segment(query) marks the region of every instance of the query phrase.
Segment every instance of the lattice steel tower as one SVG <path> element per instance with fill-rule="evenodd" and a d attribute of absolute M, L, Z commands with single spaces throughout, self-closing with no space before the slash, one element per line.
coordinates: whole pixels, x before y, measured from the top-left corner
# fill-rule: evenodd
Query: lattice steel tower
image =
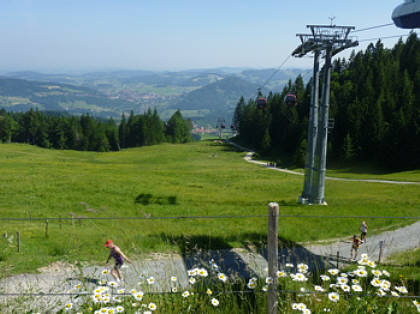
<path fill-rule="evenodd" d="M 303 192 L 299 198 L 299 202 L 305 204 L 327 204 L 324 197 L 328 127 L 328 118 L 330 91 L 331 63 L 332 57 L 345 49 L 357 46 L 358 42 L 349 37 L 349 33 L 356 28 L 352 26 L 320 25 L 307 25 L 311 32 L 310 34 L 297 34 L 302 43 L 295 50 L 292 55 L 296 57 L 302 57 L 310 53 L 314 53 L 314 66 L 313 71 L 311 100 L 309 113 L 308 134 Z M 325 58 L 321 105 L 318 109 L 319 93 L 319 60 L 321 56 Z"/>

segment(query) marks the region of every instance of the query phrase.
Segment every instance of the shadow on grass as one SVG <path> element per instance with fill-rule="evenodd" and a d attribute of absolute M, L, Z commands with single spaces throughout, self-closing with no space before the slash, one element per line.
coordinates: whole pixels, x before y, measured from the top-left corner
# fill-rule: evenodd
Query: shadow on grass
<path fill-rule="evenodd" d="M 167 196 L 169 197 L 163 196 L 155 196 L 149 193 L 140 193 L 135 199 L 135 203 L 137 204 L 141 204 L 146 206 L 150 204 L 167 205 L 176 205 L 177 203 L 177 197 L 175 196 Z"/>
<path fill-rule="evenodd" d="M 257 233 L 243 233 L 235 236 L 221 237 L 216 237 L 204 235 L 178 236 L 174 236 L 161 233 L 160 236 L 161 240 L 178 247 L 180 251 L 187 269 L 191 269 L 195 267 L 202 267 L 211 268 L 210 261 L 212 260 L 220 267 L 219 271 L 224 273 L 229 276 L 235 278 L 239 276 L 243 278 L 249 278 L 260 275 L 267 265 L 267 240 L 265 234 Z M 297 271 L 296 268 L 286 268 L 287 263 L 297 264 L 304 263 L 309 266 L 309 271 L 313 273 L 315 278 L 317 274 L 324 273 L 327 268 L 335 267 L 337 261 L 335 256 L 321 256 L 313 253 L 295 242 L 283 238 L 279 238 L 278 255 L 278 260 L 279 270 Z M 243 251 L 233 250 L 231 243 L 239 244 Z"/>

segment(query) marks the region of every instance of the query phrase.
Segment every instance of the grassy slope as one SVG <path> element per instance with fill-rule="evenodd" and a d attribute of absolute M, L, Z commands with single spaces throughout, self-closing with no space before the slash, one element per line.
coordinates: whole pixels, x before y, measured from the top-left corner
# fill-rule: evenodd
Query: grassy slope
<path fill-rule="evenodd" d="M 234 215 L 266 214 L 266 204 L 271 201 L 281 202 L 281 214 L 398 215 L 420 215 L 420 186 L 399 186 L 369 183 L 326 182 L 326 196 L 329 206 L 322 207 L 306 207 L 297 205 L 296 200 L 302 189 L 302 177 L 295 176 L 273 171 L 245 162 L 241 158 L 244 154 L 233 151 L 228 147 L 212 142 L 199 142 L 182 145 L 163 145 L 125 150 L 120 152 L 104 153 L 48 150 L 26 145 L 12 144 L 0 144 L 0 217 L 47 217 L 71 217 L 71 215 L 92 217 L 123 216 Z M 6 266 L 8 272 L 28 271 L 59 259 L 90 261 L 106 259 L 106 251 L 101 244 L 108 238 L 112 238 L 131 255 L 155 251 L 181 250 L 187 240 L 204 247 L 217 247 L 244 246 L 250 242 L 265 239 L 266 221 L 263 217 L 254 219 L 111 221 L 99 221 L 76 223 L 73 227 L 68 220 L 60 228 L 57 222 L 50 221 L 48 240 L 44 236 L 45 222 L 0 222 L 0 231 L 14 235 L 16 231 L 21 231 L 22 252 L 17 254 L 14 247 L 9 247 L 0 259 L 0 266 Z M 280 236 L 293 241 L 315 240 L 352 234 L 357 231 L 361 221 L 355 220 L 297 219 L 287 218 L 280 221 Z M 141 205 L 134 201 L 141 193 L 148 193 L 161 200 L 164 204 Z M 370 231 L 402 223 L 396 220 L 369 220 Z M 176 197 L 176 204 L 172 205 L 166 201 L 170 197 Z M 217 157 L 212 157 L 216 151 Z"/>

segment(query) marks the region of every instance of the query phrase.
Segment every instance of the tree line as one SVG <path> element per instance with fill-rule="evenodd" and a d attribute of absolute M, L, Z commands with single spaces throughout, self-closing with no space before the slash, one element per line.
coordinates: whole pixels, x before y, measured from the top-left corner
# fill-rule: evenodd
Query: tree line
<path fill-rule="evenodd" d="M 111 151 L 117 151 L 124 148 L 158 144 L 163 142 L 178 143 L 184 143 L 192 140 L 192 122 L 183 118 L 179 110 L 175 112 L 167 122 L 162 121 L 155 110 L 148 109 L 144 114 L 135 115 L 132 111 L 127 119 L 123 113 L 121 121 L 118 125 L 112 118 L 108 120 L 95 118 L 89 115 L 71 116 L 60 113 L 48 113 L 31 109 L 26 112 L 8 112 L 1 108 L 0 113 L 0 141 L 8 142 L 26 143 L 46 148 L 65 149 L 102 152 Z"/>
<path fill-rule="evenodd" d="M 370 44 L 365 51 L 353 52 L 348 60 L 342 58 L 335 59 L 332 66 L 330 108 L 330 116 L 334 121 L 334 127 L 328 136 L 328 158 L 343 161 L 368 161 L 387 168 L 407 169 L 420 167 L 420 39 L 413 32 L 404 43 L 401 39 L 391 50 L 384 47 L 380 40 L 375 44 Z M 282 92 L 268 95 L 268 105 L 265 110 L 258 109 L 253 98 L 246 102 L 242 97 L 237 104 L 234 115 L 234 123 L 238 131 L 238 139 L 243 143 L 249 145 L 263 153 L 281 152 L 292 156 L 296 165 L 303 166 L 306 147 L 308 117 L 312 80 L 306 86 L 300 76 L 285 87 Z M 297 95 L 298 103 L 296 107 L 290 107 L 283 103 L 284 96 L 291 91 Z M 322 89 L 322 79 L 320 89 L 320 94 Z"/>

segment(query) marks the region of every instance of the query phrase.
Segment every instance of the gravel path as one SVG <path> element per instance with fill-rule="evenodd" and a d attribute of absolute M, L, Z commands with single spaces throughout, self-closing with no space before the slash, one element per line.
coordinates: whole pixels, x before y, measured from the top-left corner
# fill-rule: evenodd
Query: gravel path
<path fill-rule="evenodd" d="M 353 182 L 360 182 L 383 183 L 390 184 L 405 185 L 420 185 L 420 182 L 406 181 L 381 180 L 379 179 L 360 179 L 342 178 L 326 176 L 325 178 L 328 180 L 340 181 Z M 255 153 L 244 147 L 233 142 L 226 140 L 227 143 L 237 148 L 246 152 L 247 153 L 244 159 L 248 162 L 260 165 L 267 167 L 267 162 L 255 160 L 251 159 Z M 273 170 L 291 174 L 302 176 L 304 175 L 304 173 L 275 167 L 268 167 L 268 168 Z"/>

